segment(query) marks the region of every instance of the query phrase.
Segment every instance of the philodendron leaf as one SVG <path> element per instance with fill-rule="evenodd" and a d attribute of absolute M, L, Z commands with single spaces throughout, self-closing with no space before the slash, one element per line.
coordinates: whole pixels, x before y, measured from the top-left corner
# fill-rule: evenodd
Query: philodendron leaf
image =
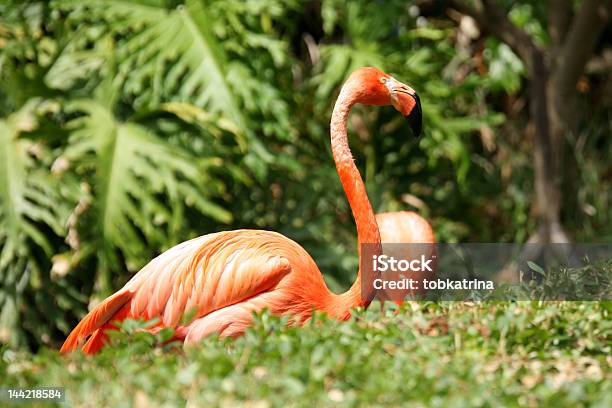
<path fill-rule="evenodd" d="M 213 201 L 207 194 L 207 189 L 203 184 L 205 167 L 202 160 L 158 135 L 148 128 L 136 122 L 120 122 L 106 108 L 91 100 L 83 100 L 69 104 L 69 111 L 85 113 L 68 124 L 74 129 L 64 156 L 68 161 L 73 162 L 84 172 L 93 171 L 94 206 L 96 213 L 95 229 L 106 243 L 110 245 L 110 253 L 117 247 L 133 264 L 134 268 L 142 267 L 142 260 L 147 259 L 147 244 L 168 245 L 164 228 L 174 211 L 180 211 L 181 203 L 194 206 L 204 214 L 218 221 L 226 223 L 232 220 L 231 214 Z"/>

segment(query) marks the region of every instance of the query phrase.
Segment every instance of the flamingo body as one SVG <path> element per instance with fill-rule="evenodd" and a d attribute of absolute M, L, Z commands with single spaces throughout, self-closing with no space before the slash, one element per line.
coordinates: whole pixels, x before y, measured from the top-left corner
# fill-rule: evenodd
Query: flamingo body
<path fill-rule="evenodd" d="M 376 214 L 376 218 L 382 242 L 385 243 L 427 243 L 425 244 L 435 243 L 435 238 L 433 230 L 429 222 L 415 212 L 409 211 L 401 211 L 397 212 L 389 212 Z"/>
<path fill-rule="evenodd" d="M 338 319 L 346 319 L 351 315 L 342 295 L 335 295 L 328 290 L 321 274 L 314 261 L 304 249 L 292 240 L 275 232 L 260 230 L 238 230 L 205 235 L 177 245 L 152 260 L 121 289 L 101 304 L 77 325 L 64 344 L 62 352 L 75 349 L 83 338 L 91 336 L 83 351 L 94 353 L 104 344 L 104 331 L 112 328 L 112 321 L 130 318 L 159 319 L 158 326 L 175 328 L 176 337 L 188 343 L 195 342 L 212 333 L 218 333 L 223 336 L 235 336 L 241 334 L 251 322 L 253 313 L 266 308 L 276 315 L 293 315 L 297 324 L 309 319 L 314 309 L 321 310 Z M 193 314 L 195 319 L 184 324 L 181 320 L 187 314 Z"/>
<path fill-rule="evenodd" d="M 415 212 L 409 211 L 378 213 L 376 217 L 379 228 L 384 254 L 400 259 L 417 259 L 423 254 L 428 258 L 435 253 L 435 238 L 433 230 L 429 222 Z M 395 280 L 401 277 L 411 278 L 419 282 L 419 289 L 411 291 L 407 289 L 389 289 L 378 291 L 379 299 L 387 300 L 392 299 L 397 305 L 401 304 L 406 296 L 424 295 L 426 292 L 423 286 L 423 278 L 433 278 L 434 274 L 423 272 L 412 271 L 400 273 L 388 273 L 388 277 L 393 276 Z M 412 245 L 385 245 L 383 244 L 414 244 Z"/>

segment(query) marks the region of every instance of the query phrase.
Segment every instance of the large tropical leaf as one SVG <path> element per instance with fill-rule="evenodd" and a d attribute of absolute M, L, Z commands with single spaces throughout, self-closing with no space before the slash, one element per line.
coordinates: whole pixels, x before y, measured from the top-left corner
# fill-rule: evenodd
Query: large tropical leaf
<path fill-rule="evenodd" d="M 99 27 L 94 36 L 108 31 L 119 36 L 115 56 L 118 69 L 116 80 L 122 83 L 122 91 L 136 110 L 157 109 L 160 103 L 171 101 L 187 102 L 213 113 L 220 114 L 235 123 L 248 140 L 248 151 L 244 158 L 244 163 L 261 181 L 267 173 L 267 167 L 274 159 L 260 138 L 250 127 L 261 124 L 249 120 L 243 110 L 253 108 L 258 97 L 263 101 L 268 101 L 275 90 L 253 79 L 247 64 L 229 61 L 222 43 L 213 31 L 213 16 L 209 14 L 211 3 L 203 0 L 186 0 L 185 4 L 170 8 L 166 7 L 166 2 L 147 0 L 134 1 L 102 0 L 94 2 L 83 2 L 76 0 L 57 0 L 53 6 L 70 13 L 70 20 L 77 24 L 87 21 L 105 21 L 105 28 Z M 273 55 L 279 54 L 278 48 L 269 37 L 258 36 L 257 44 L 264 47 Z M 288 129 L 286 107 L 276 102 L 269 112 L 285 112 L 279 117 L 285 119 L 284 129 Z M 82 70 L 81 64 L 70 64 L 72 70 Z M 262 89 L 261 95 L 253 94 L 258 84 Z M 233 15 L 230 19 L 236 25 L 237 17 Z M 69 73 L 62 73 L 69 78 Z"/>
<path fill-rule="evenodd" d="M 61 0 L 54 3 L 57 7 L 71 12 L 70 18 L 76 21 L 98 17 L 106 21 L 113 32 L 123 33 L 132 32 L 117 44 L 117 59 L 120 75 L 125 77 L 125 91 L 136 99 L 136 105 L 151 107 L 165 101 L 174 100 L 189 101 L 214 113 L 221 113 L 242 127 L 246 124 L 240 108 L 234 97 L 226 72 L 228 65 L 217 39 L 208 30 L 210 25 L 202 1 L 188 0 L 185 5 L 169 10 L 158 1 L 145 1 L 129 2 L 113 0 L 101 0 L 94 2 L 83 2 L 75 0 Z M 73 69 L 80 69 L 76 63 Z"/>
<path fill-rule="evenodd" d="M 185 203 L 194 207 L 203 214 L 221 223 L 231 222 L 231 214 L 209 198 L 215 194 L 214 182 L 207 174 L 206 168 L 219 164 L 213 157 L 200 158 L 162 138 L 145 126 L 136 122 L 119 122 L 107 108 L 93 100 L 83 100 L 70 103 L 67 111 L 84 114 L 69 122 L 69 127 L 73 129 L 68 147 L 62 157 L 75 165 L 84 176 L 92 174 L 91 180 L 94 198 L 94 219 L 92 227 L 98 240 L 97 247 L 104 248 L 100 258 L 103 275 L 108 268 L 117 269 L 116 248 L 120 249 L 130 269 L 137 269 L 147 261 L 155 248 L 164 248 L 174 243 L 169 240 L 170 230 L 178 227 Z"/>

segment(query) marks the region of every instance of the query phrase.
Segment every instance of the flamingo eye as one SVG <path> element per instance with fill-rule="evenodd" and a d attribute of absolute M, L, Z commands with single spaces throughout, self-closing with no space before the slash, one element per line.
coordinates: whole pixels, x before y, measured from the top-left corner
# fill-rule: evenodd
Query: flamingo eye
<path fill-rule="evenodd" d="M 384 84 L 388 83 L 387 82 L 387 78 L 385 77 L 381 77 L 380 82 Z"/>

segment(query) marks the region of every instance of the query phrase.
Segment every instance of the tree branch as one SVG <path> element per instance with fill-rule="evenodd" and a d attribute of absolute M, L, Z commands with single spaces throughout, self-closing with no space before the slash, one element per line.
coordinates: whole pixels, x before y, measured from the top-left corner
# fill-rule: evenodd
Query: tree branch
<path fill-rule="evenodd" d="M 556 53 L 558 49 L 560 49 L 567 34 L 567 30 L 572 14 L 572 4 L 571 0 L 549 0 L 548 31 L 551 41 L 551 46 L 553 53 Z"/>
<path fill-rule="evenodd" d="M 573 93 L 575 85 L 596 45 L 597 40 L 604 29 L 610 17 L 610 12 L 611 0 L 584 0 L 581 5 L 577 14 L 574 18 L 568 33 L 565 43 L 562 48 L 556 64 L 556 68 L 553 74 L 553 83 L 560 95 L 564 97 Z"/>
<path fill-rule="evenodd" d="M 491 0 L 474 0 L 474 7 L 461 0 L 449 0 L 449 6 L 462 13 L 470 16 L 475 19 L 479 26 L 484 30 L 497 37 L 513 49 L 520 57 L 527 66 L 530 73 L 533 73 L 533 67 L 531 62 L 534 52 L 542 52 L 539 46 L 534 42 L 532 38 L 527 32 L 510 22 L 507 16 L 495 2 Z"/>

